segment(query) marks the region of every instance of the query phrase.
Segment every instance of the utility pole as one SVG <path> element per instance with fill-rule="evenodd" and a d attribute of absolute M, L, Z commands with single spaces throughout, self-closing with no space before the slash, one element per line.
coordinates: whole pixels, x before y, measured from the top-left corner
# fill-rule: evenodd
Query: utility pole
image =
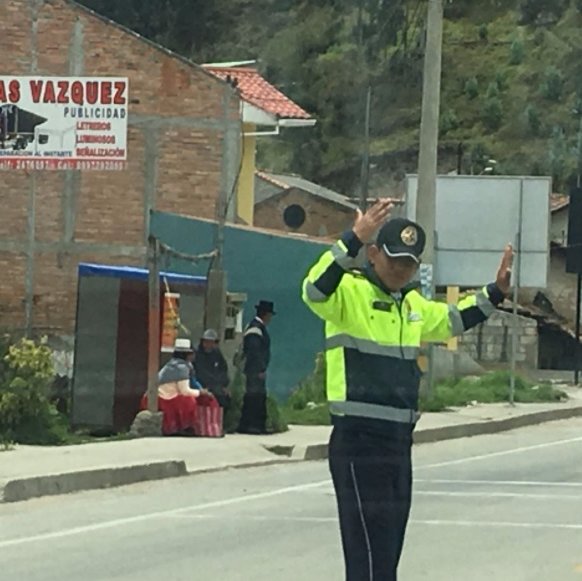
<path fill-rule="evenodd" d="M 148 329 L 148 383 L 147 387 L 148 409 L 151 413 L 157 413 L 158 391 L 158 385 L 157 381 L 158 375 L 160 356 L 160 287 L 159 264 L 159 243 L 158 239 L 150 235 L 148 242 L 148 278 L 149 300 Z"/>
<path fill-rule="evenodd" d="M 424 256 L 425 263 L 434 267 L 435 255 L 435 234 L 436 188 L 438 145 L 442 59 L 443 21 L 443 0 L 429 0 L 428 5 L 427 33 L 425 53 L 421 127 L 420 134 L 419 170 L 416 217 L 420 225 L 425 229 L 427 238 Z"/>
<path fill-rule="evenodd" d="M 370 142 L 370 127 L 371 105 L 372 88 L 369 84 L 367 90 L 365 113 L 364 138 L 364 146 L 362 158 L 361 176 L 360 185 L 360 199 L 359 206 L 362 212 L 365 212 L 367 208 L 368 193 L 369 187 L 369 164 Z"/>
<path fill-rule="evenodd" d="M 216 254 L 208 274 L 206 300 L 205 319 L 204 323 L 206 327 L 215 329 L 222 341 L 224 337 L 226 310 L 227 276 L 224 265 L 225 232 L 229 200 L 229 185 L 227 180 L 223 178 L 220 188 L 218 201 L 216 207 L 216 215 L 217 223 L 214 242 Z M 223 99 L 223 117 L 225 129 L 224 139 L 227 139 L 226 129 L 229 121 L 229 110 L 230 88 L 226 88 Z M 233 192 L 237 185 L 237 179 L 232 185 Z"/>
<path fill-rule="evenodd" d="M 424 258 L 426 275 L 430 282 L 430 299 L 435 297 L 435 276 L 436 264 L 435 241 L 436 190 L 438 149 L 442 55 L 443 27 L 443 0 L 428 0 L 427 32 L 425 53 L 420 141 L 416 219 L 426 232 L 426 243 Z M 434 381 L 434 346 L 429 345 L 428 353 L 426 390 L 431 393 Z"/>

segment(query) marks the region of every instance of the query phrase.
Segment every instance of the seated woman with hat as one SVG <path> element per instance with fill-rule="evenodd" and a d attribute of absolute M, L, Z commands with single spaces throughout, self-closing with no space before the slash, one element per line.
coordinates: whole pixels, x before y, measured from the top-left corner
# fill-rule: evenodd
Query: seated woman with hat
<path fill-rule="evenodd" d="M 163 435 L 193 434 L 195 425 L 197 398 L 202 395 L 209 395 L 207 391 L 196 381 L 193 364 L 194 356 L 194 350 L 189 339 L 178 338 L 175 342 L 174 351 L 170 360 L 163 366 L 158 375 L 158 408 L 163 414 Z M 141 407 L 148 405 L 145 397 Z M 196 386 L 195 390 L 190 386 Z"/>

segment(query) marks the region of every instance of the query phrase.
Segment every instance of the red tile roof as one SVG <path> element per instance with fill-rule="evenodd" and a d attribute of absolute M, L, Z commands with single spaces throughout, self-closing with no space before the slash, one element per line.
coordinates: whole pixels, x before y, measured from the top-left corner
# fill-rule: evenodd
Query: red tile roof
<path fill-rule="evenodd" d="M 551 196 L 551 211 L 554 212 L 566 207 L 569 206 L 569 196 L 560 194 L 553 193 Z"/>
<path fill-rule="evenodd" d="M 311 119 L 309 114 L 261 76 L 257 70 L 252 68 L 205 66 L 206 70 L 222 80 L 233 80 L 240 91 L 242 98 L 249 103 L 271 114 L 276 115 L 281 118 L 300 119 Z"/>

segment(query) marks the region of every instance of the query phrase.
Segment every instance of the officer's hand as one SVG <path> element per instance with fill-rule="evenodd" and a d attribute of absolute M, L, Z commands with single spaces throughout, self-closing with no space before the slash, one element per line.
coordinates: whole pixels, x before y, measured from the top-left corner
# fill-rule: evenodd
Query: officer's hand
<path fill-rule="evenodd" d="M 389 199 L 380 199 L 364 214 L 359 208 L 357 211 L 357 215 L 353 230 L 357 237 L 364 243 L 369 242 L 381 225 L 389 218 L 393 205 Z"/>
<path fill-rule="evenodd" d="M 511 243 L 505 247 L 503 256 L 497 273 L 496 284 L 499 289 L 504 295 L 508 295 L 510 290 L 511 276 L 514 252 Z"/>

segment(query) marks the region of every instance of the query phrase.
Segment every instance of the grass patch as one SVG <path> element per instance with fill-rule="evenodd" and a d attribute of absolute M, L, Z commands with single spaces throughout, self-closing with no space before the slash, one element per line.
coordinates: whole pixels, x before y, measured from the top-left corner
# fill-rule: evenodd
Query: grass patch
<path fill-rule="evenodd" d="M 282 411 L 285 420 L 287 424 L 296 425 L 331 425 L 331 420 L 330 415 L 328 410 L 328 406 L 325 402 L 314 406 L 303 409 L 295 409 L 285 406 Z"/>
<path fill-rule="evenodd" d="M 469 377 L 458 380 L 446 380 L 437 384 L 430 396 L 421 396 L 420 404 L 421 411 L 430 412 L 440 412 L 452 407 L 462 407 L 474 403 L 501 403 L 509 401 L 510 373 L 506 371 L 497 371 L 478 377 Z M 568 397 L 566 393 L 554 388 L 550 383 L 535 384 L 520 376 L 516 376 L 515 387 L 515 402 L 524 403 L 547 403 L 563 401 Z"/>

